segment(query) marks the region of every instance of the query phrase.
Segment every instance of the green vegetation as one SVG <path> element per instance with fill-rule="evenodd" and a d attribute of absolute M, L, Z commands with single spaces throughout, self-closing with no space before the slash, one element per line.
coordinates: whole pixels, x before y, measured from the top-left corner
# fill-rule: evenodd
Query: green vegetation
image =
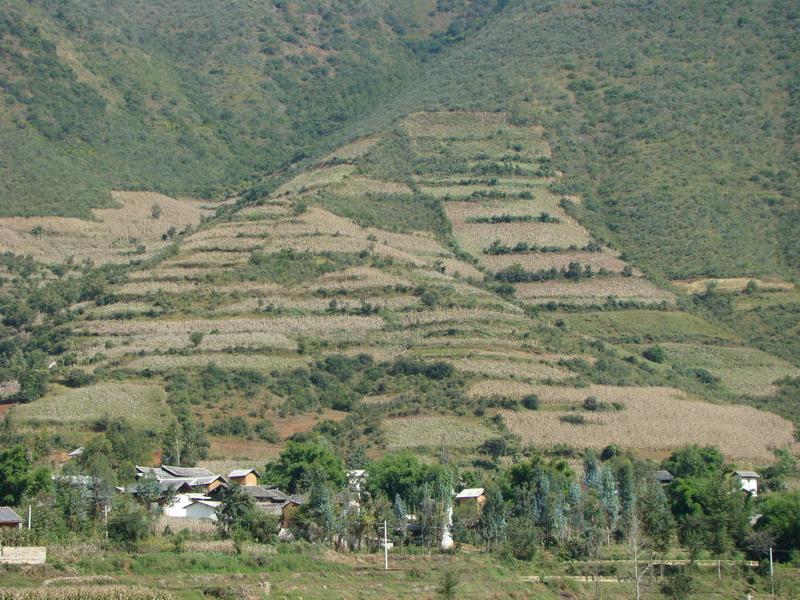
<path fill-rule="evenodd" d="M 348 218 L 365 227 L 374 227 L 392 231 L 431 231 L 443 236 L 449 233 L 450 225 L 438 199 L 419 194 L 407 195 L 368 194 L 364 196 L 344 196 L 324 194 L 317 200 L 319 204 L 335 214 Z"/>
<path fill-rule="evenodd" d="M 434 50 L 456 42 L 493 8 L 492 2 L 474 2 L 458 7 L 418 1 L 398 8 L 392 2 L 372 2 L 370 8 L 345 6 L 334 2 L 247 6 L 227 11 L 208 3 L 188 13 L 161 6 L 150 12 L 134 2 L 112 6 L 95 1 L 67 8 L 14 1 L 4 3 L 0 16 L 0 31 L 4 39 L 0 88 L 5 103 L 0 115 L 1 147 L 6 154 L 14 153 L 17 166 L 0 166 L 2 214 L 52 214 L 88 216 L 88 207 L 108 205 L 111 188 L 144 189 L 209 197 L 298 160 L 347 123 L 377 105 L 418 70 L 421 60 L 409 47 Z M 313 30 L 304 26 L 308 19 L 318 20 Z M 451 37 L 448 25 L 463 33 Z"/>

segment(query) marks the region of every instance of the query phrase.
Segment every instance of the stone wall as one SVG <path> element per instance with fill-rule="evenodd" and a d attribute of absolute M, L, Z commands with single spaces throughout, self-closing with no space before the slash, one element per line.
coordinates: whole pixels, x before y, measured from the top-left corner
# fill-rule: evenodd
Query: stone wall
<path fill-rule="evenodd" d="M 0 564 L 38 565 L 44 564 L 46 560 L 46 547 L 22 547 L 0 546 Z"/>

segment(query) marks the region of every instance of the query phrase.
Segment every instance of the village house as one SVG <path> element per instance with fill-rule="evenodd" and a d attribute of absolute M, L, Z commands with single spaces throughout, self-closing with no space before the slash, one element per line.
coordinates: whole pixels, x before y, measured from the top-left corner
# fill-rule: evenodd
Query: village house
<path fill-rule="evenodd" d="M 653 473 L 653 477 L 655 481 L 661 484 L 669 484 L 675 477 L 667 470 L 658 470 Z"/>
<path fill-rule="evenodd" d="M 22 529 L 23 523 L 23 519 L 11 508 L 3 505 L 0 509 L 0 528 L 13 529 Z"/>
<path fill-rule="evenodd" d="M 483 505 L 486 500 L 484 488 L 467 488 L 458 493 L 455 498 L 456 505 L 470 502 L 475 502 L 479 507 Z"/>
<path fill-rule="evenodd" d="M 226 478 L 229 483 L 237 484 L 243 486 L 256 486 L 258 483 L 259 473 L 253 468 L 248 469 L 239 469 L 231 471 Z"/>
<path fill-rule="evenodd" d="M 747 492 L 754 497 L 758 495 L 758 480 L 760 479 L 760 475 L 754 471 L 738 470 L 734 472 L 734 476 L 739 480 L 741 489 Z"/>
<path fill-rule="evenodd" d="M 146 467 L 136 466 L 137 478 L 141 478 L 147 474 L 152 474 L 159 483 L 162 493 L 169 493 L 190 492 L 207 494 L 215 490 L 224 483 L 224 478 L 203 468 L 192 468 L 163 465 L 159 467 Z"/>
<path fill-rule="evenodd" d="M 207 499 L 197 499 L 190 503 L 185 509 L 185 518 L 204 520 L 205 519 L 213 521 L 217 520 L 216 510 L 220 504 L 220 502 Z"/>
<path fill-rule="evenodd" d="M 193 502 L 204 500 L 211 500 L 208 496 L 189 493 L 182 494 L 176 494 L 169 499 L 167 495 L 159 501 L 163 508 L 163 513 L 166 517 L 177 518 L 187 518 L 187 509 Z"/>

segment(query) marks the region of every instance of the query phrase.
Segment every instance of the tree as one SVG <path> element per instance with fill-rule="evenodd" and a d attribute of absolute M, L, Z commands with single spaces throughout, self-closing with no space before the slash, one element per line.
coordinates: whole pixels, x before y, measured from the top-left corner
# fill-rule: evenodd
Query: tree
<path fill-rule="evenodd" d="M 718 448 L 711 446 L 700 447 L 696 445 L 690 445 L 675 451 L 671 456 L 662 463 L 663 468 L 671 472 L 676 478 L 695 477 L 707 476 L 724 470 L 724 459 Z"/>
<path fill-rule="evenodd" d="M 159 219 L 162 213 L 162 210 L 159 204 L 153 204 L 151 207 L 151 217 L 156 220 Z"/>
<path fill-rule="evenodd" d="M 667 497 L 662 486 L 655 482 L 648 481 L 640 487 L 636 505 L 636 517 L 640 528 L 646 537 L 651 548 L 660 553 L 665 553 L 671 545 L 675 531 L 675 525 Z"/>
<path fill-rule="evenodd" d="M 523 397 L 521 401 L 523 407 L 530 410 L 538 410 L 540 402 L 538 395 L 534 394 L 528 394 Z"/>
<path fill-rule="evenodd" d="M 312 482 L 309 490 L 308 501 L 302 508 L 301 512 L 309 521 L 315 525 L 319 533 L 318 537 L 324 541 L 329 542 L 333 540 L 337 527 L 337 519 L 335 514 L 330 490 L 324 478 L 321 473 L 315 473 L 312 477 Z"/>
<path fill-rule="evenodd" d="M 619 497 L 620 511 L 619 528 L 624 534 L 631 526 L 635 516 L 636 494 L 636 486 L 633 466 L 629 460 L 623 460 L 619 465 L 617 473 Z"/>
<path fill-rule="evenodd" d="M 447 600 L 453 600 L 456 596 L 456 592 L 457 588 L 460 583 L 460 578 L 456 572 L 452 569 L 447 569 L 443 573 L 436 591 L 443 598 Z"/>
<path fill-rule="evenodd" d="M 484 504 L 479 524 L 479 529 L 487 550 L 491 551 L 495 549 L 506 540 L 507 524 L 505 513 L 505 505 L 500 490 L 495 485 L 485 490 L 486 500 Z"/>
<path fill-rule="evenodd" d="M 610 469 L 606 466 L 601 469 L 601 481 L 600 498 L 606 513 L 606 519 L 609 545 L 610 541 L 611 532 L 616 528 L 619 517 L 620 506 L 618 493 L 615 479 Z"/>
<path fill-rule="evenodd" d="M 687 568 L 682 568 L 669 577 L 664 583 L 661 590 L 664 595 L 674 600 L 685 600 L 690 597 L 695 588 L 695 581 L 691 574 Z"/>
<path fill-rule="evenodd" d="M 479 453 L 490 456 L 494 462 L 498 461 L 500 457 L 512 453 L 513 447 L 505 437 L 494 437 L 485 440 L 477 449 Z"/>
<path fill-rule="evenodd" d="M 775 537 L 775 542 L 779 547 L 792 550 L 800 550 L 800 491 L 795 490 L 790 492 L 782 492 L 770 494 L 763 499 L 760 509 L 762 515 L 757 524 L 757 530 L 770 532 Z"/>
<path fill-rule="evenodd" d="M 220 504 L 216 510 L 218 532 L 223 537 L 241 540 L 252 539 L 264 543 L 272 541 L 277 530 L 277 520 L 258 508 L 253 498 L 238 486 L 234 486 L 222 488 L 220 499 Z"/>
<path fill-rule="evenodd" d="M 602 484 L 600 469 L 596 455 L 592 450 L 587 450 L 584 456 L 584 469 L 583 482 L 586 487 L 593 490 L 600 491 Z"/>
<path fill-rule="evenodd" d="M 635 587 L 636 600 L 640 600 L 642 593 L 642 585 L 644 577 L 654 566 L 656 562 L 655 552 L 648 542 L 647 536 L 640 525 L 640 521 L 638 515 L 634 515 L 627 532 L 627 541 L 633 566 L 633 579 Z"/>
<path fill-rule="evenodd" d="M 20 444 L 4 450 L 0 451 L 0 504 L 17 506 L 24 494 L 32 495 L 47 488 L 50 484 L 50 473 L 45 467 L 34 468 L 27 455 L 26 449 Z"/>
<path fill-rule="evenodd" d="M 150 534 L 150 522 L 148 514 L 141 507 L 125 502 L 115 507 L 111 512 L 108 523 L 108 530 L 109 538 L 123 546 L 129 552 L 133 552 Z"/>
<path fill-rule="evenodd" d="M 200 345 L 204 337 L 204 333 L 199 331 L 194 331 L 189 334 L 189 339 L 192 346 L 196 348 Z"/>
<path fill-rule="evenodd" d="M 414 502 L 416 492 L 429 475 L 429 468 L 420 461 L 416 456 L 409 453 L 398 453 L 387 455 L 381 459 L 372 463 L 368 468 L 369 476 L 366 483 L 367 490 L 373 495 L 385 494 L 387 498 L 394 498 L 398 496 L 407 504 Z"/>
<path fill-rule="evenodd" d="M 646 349 L 642 354 L 644 358 L 652 362 L 658 363 L 660 364 L 666 362 L 666 353 L 664 349 L 660 346 L 656 345 Z"/>
<path fill-rule="evenodd" d="M 271 483 L 287 490 L 293 493 L 310 485 L 309 474 L 313 472 L 318 475 L 326 482 L 337 488 L 342 486 L 347 482 L 342 460 L 331 452 L 327 447 L 318 442 L 312 441 L 297 442 L 289 441 L 286 448 L 276 461 L 267 464 L 265 470 L 265 479 Z M 374 476 L 370 472 L 370 480 Z"/>
<path fill-rule="evenodd" d="M 535 557 L 539 544 L 539 537 L 536 528 L 530 518 L 524 517 L 514 517 L 509 519 L 508 528 L 508 539 L 506 543 L 509 552 L 515 559 L 523 561 L 530 561 Z"/>
<path fill-rule="evenodd" d="M 137 494 L 141 501 L 150 506 L 159 500 L 161 493 L 160 485 L 155 475 L 152 471 L 148 471 L 137 481 Z"/>

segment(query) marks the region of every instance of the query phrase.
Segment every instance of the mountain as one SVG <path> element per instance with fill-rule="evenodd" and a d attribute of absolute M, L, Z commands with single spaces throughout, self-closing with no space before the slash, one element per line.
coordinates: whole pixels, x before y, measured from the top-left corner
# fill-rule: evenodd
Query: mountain
<path fill-rule="evenodd" d="M 655 458 L 685 443 L 714 443 L 738 463 L 765 464 L 776 446 L 791 445 L 800 414 L 792 400 L 800 372 L 797 161 L 797 16 L 791 3 L 514 2 L 364 2 L 182 3 L 52 3 L 12 1 L 3 6 L 2 87 L 2 259 L 0 374 L 17 405 L 8 413 L 22 438 L 51 425 L 64 446 L 85 444 L 102 423 L 120 416 L 143 429 L 169 453 L 179 436 L 211 439 L 208 453 L 198 441 L 193 459 L 265 461 L 294 436 L 324 435 L 345 455 L 403 449 L 431 457 L 452 451 L 463 466 L 481 460 L 478 445 L 499 437 L 573 457 L 581 448 L 617 444 Z"/>
<path fill-rule="evenodd" d="M 553 146 L 556 166 L 566 174 L 564 189 L 585 196 L 582 215 L 589 227 L 651 273 L 662 277 L 796 275 L 799 264 L 798 235 L 797 13 L 793 3 L 678 2 L 657 9 L 649 2 L 423 2 L 276 2 L 194 3 L 189 11 L 179 1 L 144 7 L 139 3 L 50 3 L 13 1 L 4 3 L 0 17 L 3 29 L 0 125 L 3 129 L 2 210 L 5 215 L 53 214 L 88 217 L 89 207 L 110 205 L 110 189 L 159 191 L 171 195 L 217 196 L 246 187 L 246 182 L 341 141 L 348 131 L 365 132 L 419 109 L 463 108 L 506 111 L 519 121 L 543 125 Z"/>

